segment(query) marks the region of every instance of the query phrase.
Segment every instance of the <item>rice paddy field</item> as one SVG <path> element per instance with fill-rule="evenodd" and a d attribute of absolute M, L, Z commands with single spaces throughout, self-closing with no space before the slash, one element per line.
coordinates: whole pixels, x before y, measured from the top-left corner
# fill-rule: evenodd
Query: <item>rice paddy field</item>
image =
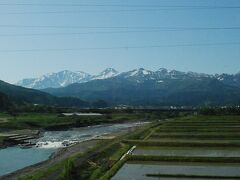
<path fill-rule="evenodd" d="M 125 143 L 128 143 L 132 147 L 136 146 L 135 150 L 128 155 L 127 158 L 118 171 L 112 178 L 113 180 L 130 179 L 161 179 L 165 180 L 184 179 L 240 179 L 240 116 L 189 116 L 187 117 L 182 117 L 177 119 L 161 121 L 156 126 L 152 127 L 143 133 L 146 136 L 135 136 L 134 138 L 126 140 Z"/>

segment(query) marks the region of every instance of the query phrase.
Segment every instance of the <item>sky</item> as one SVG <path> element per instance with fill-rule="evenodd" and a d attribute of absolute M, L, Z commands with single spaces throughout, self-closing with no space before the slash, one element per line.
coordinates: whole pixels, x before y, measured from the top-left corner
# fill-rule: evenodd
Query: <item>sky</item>
<path fill-rule="evenodd" d="M 212 74 L 219 73 L 236 73 L 240 71 L 240 0 L 234 0 L 120 0 L 40 0 L 0 0 L 0 79 L 12 83 L 24 78 L 37 77 L 44 74 L 63 70 L 82 71 L 95 74 L 109 67 L 115 68 L 120 72 L 142 67 L 151 70 L 156 70 L 162 67 L 170 69 L 208 73 Z"/>

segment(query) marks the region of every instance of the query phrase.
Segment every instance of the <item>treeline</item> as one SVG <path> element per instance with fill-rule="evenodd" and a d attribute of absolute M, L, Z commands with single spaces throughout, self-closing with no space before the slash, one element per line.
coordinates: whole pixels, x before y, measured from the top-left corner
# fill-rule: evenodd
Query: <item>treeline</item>
<path fill-rule="evenodd" d="M 100 99 L 98 100 L 92 101 L 92 102 L 80 99 L 76 97 L 57 97 L 41 91 L 32 89 L 25 88 L 13 85 L 0 80 L 0 110 L 7 110 L 16 109 L 16 110 L 20 109 L 20 110 L 25 108 L 26 110 L 30 109 L 31 111 L 37 109 L 28 105 L 38 105 L 43 106 L 47 106 L 47 108 L 45 107 L 43 108 L 49 109 L 49 107 L 68 107 L 73 108 L 71 107 L 84 108 L 101 108 L 106 107 L 108 106 L 107 102 L 104 101 Z M 38 107 L 37 110 L 39 109 Z"/>
<path fill-rule="evenodd" d="M 0 110 L 5 110 L 12 106 L 13 106 L 13 104 L 9 97 L 6 95 L 0 92 Z"/>
<path fill-rule="evenodd" d="M 104 108 L 108 107 L 108 103 L 102 100 L 98 100 L 93 102 L 89 102 L 83 101 L 77 98 L 68 97 L 56 98 L 56 103 L 52 104 L 47 104 L 49 103 L 43 104 L 34 104 L 8 96 L 5 94 L 0 92 L 0 111 L 4 111 L 8 112 L 13 115 L 17 113 L 28 112 L 49 113 L 73 112 L 77 112 L 80 109 L 93 109 Z"/>
<path fill-rule="evenodd" d="M 102 108 L 106 108 L 108 104 L 107 103 L 103 101 L 99 101 L 85 104 L 84 106 L 72 103 L 71 103 L 68 101 L 66 101 L 65 105 L 64 103 L 59 105 L 59 104 L 54 106 L 46 105 L 42 105 L 25 103 L 17 104 L 19 103 L 14 103 L 7 99 L 3 101 L 1 101 L 3 99 L 0 99 L 0 111 L 1 110 L 9 112 L 10 114 L 27 112 L 46 113 L 51 113 L 74 112 L 78 112 L 78 111 L 86 108 L 87 109 Z M 2 103 L 3 102 L 3 105 L 1 105 Z"/>
<path fill-rule="evenodd" d="M 240 115 L 240 106 L 235 106 L 237 107 L 208 107 L 202 108 L 199 110 L 199 114 L 206 115 Z"/>

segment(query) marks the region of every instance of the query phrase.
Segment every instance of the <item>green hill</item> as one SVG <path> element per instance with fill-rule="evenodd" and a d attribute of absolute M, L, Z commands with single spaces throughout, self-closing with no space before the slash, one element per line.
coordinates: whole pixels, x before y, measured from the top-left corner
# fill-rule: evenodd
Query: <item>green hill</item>
<path fill-rule="evenodd" d="M 0 81 L 0 90 L 1 106 L 4 107 L 8 106 L 13 103 L 18 104 L 27 104 L 25 103 L 35 104 L 50 105 L 66 107 L 83 107 L 88 106 L 88 103 L 77 98 L 68 97 L 64 97 L 60 98 L 41 91 L 30 89 L 25 88 L 17 86 L 7 83 L 3 81 Z"/>

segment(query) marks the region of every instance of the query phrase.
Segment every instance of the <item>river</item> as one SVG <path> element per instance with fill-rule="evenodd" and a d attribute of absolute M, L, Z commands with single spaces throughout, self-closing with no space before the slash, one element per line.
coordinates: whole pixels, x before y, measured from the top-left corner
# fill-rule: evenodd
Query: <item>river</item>
<path fill-rule="evenodd" d="M 41 138 L 38 139 L 37 142 L 38 147 L 35 147 L 27 149 L 23 149 L 18 146 L 5 148 L 0 150 L 0 176 L 8 174 L 15 171 L 23 168 L 46 160 L 55 152 L 60 148 L 64 147 L 64 144 L 70 144 L 83 141 L 92 139 L 98 136 L 105 135 L 122 131 L 132 127 L 139 126 L 143 123 L 123 123 L 121 124 L 104 125 L 90 126 L 92 127 L 75 128 L 65 131 L 46 131 Z"/>

